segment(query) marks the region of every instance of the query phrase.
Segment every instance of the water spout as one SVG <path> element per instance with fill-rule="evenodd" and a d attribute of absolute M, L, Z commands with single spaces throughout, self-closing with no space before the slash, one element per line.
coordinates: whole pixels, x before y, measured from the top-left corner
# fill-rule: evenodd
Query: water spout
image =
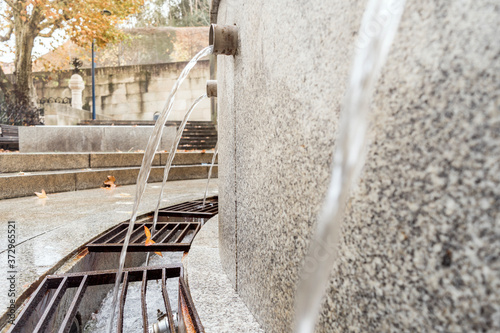
<path fill-rule="evenodd" d="M 164 175 L 160 192 L 156 208 L 155 209 L 153 223 L 151 230 L 152 238 L 156 230 L 156 226 L 158 218 L 159 210 L 162 199 L 163 198 L 164 188 L 168 179 L 169 172 L 174 158 L 185 127 L 189 118 L 193 111 L 196 107 L 203 99 L 207 98 L 206 93 L 196 99 L 191 106 L 187 112 L 177 131 L 175 139 L 170 149 L 168 159 L 164 169 Z M 146 266 L 149 264 L 150 252 L 148 252 L 146 259 Z"/>
<path fill-rule="evenodd" d="M 151 169 L 152 163 L 162 135 L 168 117 L 173 106 L 176 92 L 191 70 L 196 64 L 198 60 L 212 53 L 214 47 L 208 46 L 195 55 L 193 59 L 188 63 L 181 73 L 178 79 L 172 88 L 161 114 L 156 123 L 145 151 L 141 166 L 137 180 L 134 204 L 132 214 L 126 236 L 124 240 L 123 247 L 120 255 L 119 266 L 117 271 L 113 293 L 113 298 L 111 314 L 108 321 L 106 332 L 111 333 L 114 322 L 114 316 L 118 298 L 119 287 L 121 282 L 122 275 L 127 252 L 127 249 L 137 216 L 140 203 L 144 194 L 147 182 Z"/>
<path fill-rule="evenodd" d="M 215 99 L 217 96 L 217 81 L 215 80 L 209 80 L 208 79 L 206 88 L 207 94 L 207 96 L 210 98 L 214 97 Z"/>
<path fill-rule="evenodd" d="M 232 25 L 223 25 L 211 24 L 209 34 L 209 45 L 213 46 L 213 55 L 235 55 L 237 50 L 238 42 L 238 30 L 236 26 Z"/>
<path fill-rule="evenodd" d="M 367 131 L 370 121 L 369 107 L 374 87 L 387 56 L 391 45 L 398 28 L 401 16 L 404 9 L 405 0 L 370 0 L 362 20 L 357 48 L 346 97 L 343 108 L 333 160 L 332 174 L 328 191 L 318 221 L 316 230 L 313 236 L 297 291 L 296 304 L 295 333 L 312 333 L 320 310 L 321 303 L 333 265 L 338 256 L 337 248 L 340 238 L 340 232 L 344 209 L 352 186 L 356 183 L 364 163 L 367 144 Z M 374 22 L 378 24 L 379 30 L 374 32 L 371 28 Z"/>

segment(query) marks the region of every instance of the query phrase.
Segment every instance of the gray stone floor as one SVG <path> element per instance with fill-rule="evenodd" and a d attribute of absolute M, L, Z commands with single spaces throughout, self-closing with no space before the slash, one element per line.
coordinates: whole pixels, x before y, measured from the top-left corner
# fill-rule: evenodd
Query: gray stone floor
<path fill-rule="evenodd" d="M 229 279 L 223 271 L 219 254 L 218 227 L 218 215 L 207 222 L 199 232 L 193 242 L 188 255 L 183 261 L 191 295 L 206 333 L 260 333 L 264 332 L 245 304 L 233 288 Z"/>
<path fill-rule="evenodd" d="M 2 315 L 9 303 L 7 279 L 8 275 L 7 226 L 9 221 L 15 221 L 16 233 L 16 296 L 21 295 L 34 282 L 48 272 L 52 273 L 65 257 L 87 243 L 91 239 L 116 224 L 130 218 L 135 192 L 135 185 L 116 187 L 114 190 L 96 189 L 61 193 L 49 194 L 47 199 L 39 199 L 35 196 L 14 199 L 0 200 L 0 269 L 0 305 Z M 206 179 L 199 180 L 175 181 L 167 183 L 162 206 L 165 206 L 202 197 L 206 184 Z M 152 211 L 155 207 L 161 183 L 148 184 L 140 210 L 140 214 Z M 217 194 L 217 178 L 210 182 L 209 195 Z"/>

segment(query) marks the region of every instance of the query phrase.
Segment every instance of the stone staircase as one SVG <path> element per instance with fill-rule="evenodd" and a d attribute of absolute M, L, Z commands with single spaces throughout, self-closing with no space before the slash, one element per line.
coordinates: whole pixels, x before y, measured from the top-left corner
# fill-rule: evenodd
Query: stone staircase
<path fill-rule="evenodd" d="M 48 193 L 82 190 L 101 187 L 108 175 L 116 177 L 116 185 L 126 185 L 135 184 L 144 153 L 2 153 L 0 157 L 0 199 L 13 198 L 27 196 L 34 196 L 34 192 L 39 192 L 43 189 Z M 169 175 L 169 180 L 183 180 L 207 178 L 213 153 L 188 152 L 186 153 L 177 153 L 173 161 L 172 168 Z M 164 166 L 168 158 L 169 153 L 157 153 L 155 157 L 148 182 L 161 182 L 163 178 Z M 215 165 L 212 177 L 217 178 L 217 167 Z"/>
<path fill-rule="evenodd" d="M 189 121 L 187 123 L 179 144 L 178 150 L 206 150 L 213 149 L 217 142 L 217 130 L 215 124 L 210 121 Z M 155 121 L 144 121 L 136 120 L 138 121 L 126 120 L 87 120 L 79 123 L 79 125 L 112 126 L 154 126 Z M 170 121 L 165 124 L 169 126 L 174 125 L 178 127 L 180 125 L 180 121 Z"/>
<path fill-rule="evenodd" d="M 209 121 L 205 122 L 197 121 L 199 122 L 187 122 L 187 123 L 180 141 L 179 143 L 178 150 L 206 150 L 214 148 L 218 140 L 216 127 L 214 123 Z"/>

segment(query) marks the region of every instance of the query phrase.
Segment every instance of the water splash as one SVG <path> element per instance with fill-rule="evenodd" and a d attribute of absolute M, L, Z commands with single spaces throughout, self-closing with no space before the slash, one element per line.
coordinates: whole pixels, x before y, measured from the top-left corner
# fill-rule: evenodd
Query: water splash
<path fill-rule="evenodd" d="M 116 306 L 118 298 L 118 294 L 129 242 L 137 216 L 139 206 L 144 193 L 151 169 L 152 163 L 162 135 L 166 122 L 173 105 L 175 99 L 175 95 L 178 89 L 189 73 L 191 69 L 195 66 L 199 59 L 211 54 L 213 51 L 213 46 L 208 46 L 195 55 L 193 59 L 186 65 L 173 87 L 168 97 L 165 105 L 160 115 L 155 124 L 153 132 L 149 139 L 147 147 L 143 158 L 136 185 L 136 192 L 132 215 L 129 223 L 129 227 L 126 235 L 120 257 L 119 265 L 115 280 L 113 294 L 112 311 L 107 325 L 106 332 L 111 333 L 112 331 L 114 316 L 116 310 Z"/>
<path fill-rule="evenodd" d="M 129 282 L 124 310 L 123 325 L 123 332 L 143 332 L 143 326 L 142 317 L 137 315 L 137 309 L 141 309 L 141 289 L 142 281 L 136 282 Z M 105 330 L 112 308 L 112 290 L 109 290 L 100 305 L 98 309 L 85 324 L 83 333 L 101 333 Z M 161 290 L 161 278 L 160 281 L 150 280 L 147 286 L 148 290 L 146 294 L 147 302 L 148 320 L 150 324 L 157 322 L 157 310 L 166 312 Z M 182 260 L 183 252 L 167 252 L 163 258 L 157 256 L 152 258 L 151 263 L 152 266 L 161 266 L 177 264 Z M 166 285 L 172 311 L 175 315 L 177 313 L 178 297 L 178 278 L 167 278 Z"/>
<path fill-rule="evenodd" d="M 381 69 L 387 57 L 391 45 L 398 28 L 400 20 L 405 4 L 405 0 L 370 0 L 362 20 L 357 48 L 341 119 L 339 126 L 339 132 L 334 153 L 332 173 L 329 188 L 320 214 L 318 218 L 317 228 L 311 243 L 297 292 L 295 332 L 300 333 L 312 333 L 320 310 L 321 303 L 333 265 L 338 256 L 337 249 L 340 237 L 340 229 L 343 216 L 343 211 L 349 195 L 351 187 L 356 183 L 363 165 L 367 146 L 367 130 L 370 123 L 369 109 L 373 90 Z"/>
<path fill-rule="evenodd" d="M 156 208 L 154 214 L 153 225 L 151 229 L 151 235 L 154 236 L 156 228 L 161 201 L 163 197 L 164 188 L 168 179 L 169 172 L 174 158 L 185 127 L 189 118 L 193 111 L 199 103 L 208 96 L 204 94 L 195 100 L 187 112 L 177 131 L 175 139 L 169 151 L 168 159 L 164 169 L 164 175 L 160 192 Z M 150 252 L 148 252 L 146 259 L 146 266 L 149 264 Z"/>
<path fill-rule="evenodd" d="M 208 177 L 205 191 L 204 196 L 203 203 L 202 207 L 204 207 L 206 202 L 207 195 L 210 181 L 212 173 L 212 170 L 216 160 L 216 157 L 218 153 L 218 141 L 215 147 L 212 160 L 208 175 Z"/>

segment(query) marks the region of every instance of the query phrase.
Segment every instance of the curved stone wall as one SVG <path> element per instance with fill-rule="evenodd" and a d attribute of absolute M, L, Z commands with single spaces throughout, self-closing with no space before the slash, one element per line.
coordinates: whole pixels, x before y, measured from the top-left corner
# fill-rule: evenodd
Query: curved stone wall
<path fill-rule="evenodd" d="M 500 6 L 494 1 L 425 1 L 408 0 L 398 33 L 374 95 L 372 140 L 360 183 L 353 192 L 346 210 L 340 247 L 340 259 L 332 269 L 332 277 L 318 328 L 319 332 L 441 331 L 446 332 L 495 331 L 500 329 L 500 266 L 498 249 L 500 245 L 500 48 Z M 367 1 L 356 1 L 220 0 L 217 20 L 219 24 L 237 24 L 240 33 L 238 54 L 233 57 L 217 56 L 219 130 L 220 248 L 223 267 L 237 290 L 257 319 L 268 332 L 289 332 L 293 318 L 293 300 L 299 273 L 328 183 L 337 125 L 361 20 Z"/>

